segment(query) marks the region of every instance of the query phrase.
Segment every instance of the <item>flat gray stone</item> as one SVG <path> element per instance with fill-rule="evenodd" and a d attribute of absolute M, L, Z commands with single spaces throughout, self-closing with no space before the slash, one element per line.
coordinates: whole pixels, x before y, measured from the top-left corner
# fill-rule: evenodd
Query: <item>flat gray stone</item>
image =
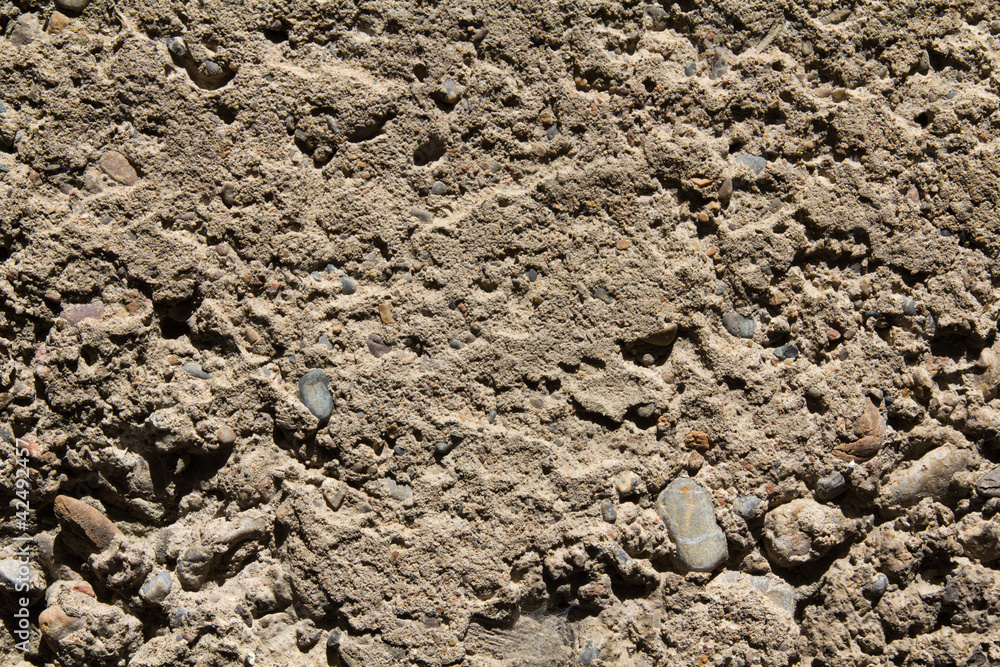
<path fill-rule="evenodd" d="M 736 162 L 749 168 L 759 175 L 767 166 L 767 161 L 765 158 L 745 152 L 739 152 L 734 158 Z"/>
<path fill-rule="evenodd" d="M 752 338 L 755 330 L 755 324 L 753 320 L 734 312 L 729 312 L 724 315 L 722 319 L 723 326 L 731 335 L 746 339 Z"/>
<path fill-rule="evenodd" d="M 982 477 L 976 484 L 976 490 L 980 495 L 993 498 L 1000 497 L 1000 466 L 996 466 Z"/>
<path fill-rule="evenodd" d="M 318 369 L 312 369 L 303 374 L 299 382 L 299 392 L 302 403 L 321 421 L 329 418 L 333 410 L 333 401 L 329 386 L 329 378 L 325 371 Z"/>
<path fill-rule="evenodd" d="M 667 527 L 671 540 L 675 543 L 678 562 L 685 569 L 698 572 L 706 572 L 714 570 L 728 558 L 728 547 L 725 535 L 717 523 L 713 499 L 709 492 L 689 478 L 680 478 L 671 483 L 660 494 L 657 500 L 656 510 Z"/>

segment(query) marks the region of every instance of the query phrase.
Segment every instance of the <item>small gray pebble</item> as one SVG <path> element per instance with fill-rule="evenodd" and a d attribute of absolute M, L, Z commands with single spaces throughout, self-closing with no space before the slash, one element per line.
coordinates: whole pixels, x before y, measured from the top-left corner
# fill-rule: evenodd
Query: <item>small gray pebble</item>
<path fill-rule="evenodd" d="M 166 597 L 170 593 L 173 581 L 170 572 L 166 570 L 161 570 L 152 578 L 143 585 L 139 592 L 140 597 L 147 602 L 151 603 L 160 601 Z"/>
<path fill-rule="evenodd" d="M 351 295 L 355 293 L 357 288 L 355 282 L 350 278 L 346 276 L 342 276 L 340 279 L 342 289 L 342 293 L 346 295 Z"/>
<path fill-rule="evenodd" d="M 1000 497 L 1000 465 L 993 468 L 977 481 L 975 488 L 979 495 L 992 498 Z"/>
<path fill-rule="evenodd" d="M 697 70 L 697 66 L 695 62 L 692 61 L 687 64 L 684 69 L 685 76 L 694 76 Z"/>
<path fill-rule="evenodd" d="M 547 139 L 551 140 L 556 138 L 559 134 L 558 125 L 552 125 L 546 132 Z"/>
<path fill-rule="evenodd" d="M 605 500 L 601 502 L 600 508 L 601 506 L 602 517 L 605 522 L 612 523 L 616 522 L 617 514 L 613 501 L 609 500 Z"/>
<path fill-rule="evenodd" d="M 222 68 L 216 63 L 214 61 L 209 60 L 202 63 L 201 70 L 206 76 L 213 77 L 217 77 L 223 74 Z"/>
<path fill-rule="evenodd" d="M 200 364 L 194 363 L 185 363 L 180 368 L 190 375 L 197 378 L 205 380 L 209 380 L 213 378 L 212 374 L 205 371 L 201 368 Z"/>
<path fill-rule="evenodd" d="M 303 374 L 299 381 L 299 391 L 300 399 L 313 415 L 322 421 L 327 419 L 331 416 L 333 409 L 333 400 L 329 387 L 330 379 L 326 372 L 320 369 L 312 369 Z"/>
<path fill-rule="evenodd" d="M 755 521 L 763 515 L 765 507 L 763 502 L 759 497 L 751 495 L 739 496 L 733 504 L 733 511 L 747 522 Z"/>
<path fill-rule="evenodd" d="M 597 287 L 593 292 L 593 296 L 607 304 L 613 304 L 614 300 L 608 293 L 605 288 L 601 287 Z"/>
<path fill-rule="evenodd" d="M 443 195 L 446 191 L 446 187 L 444 183 L 440 181 L 435 181 L 431 188 L 431 194 L 438 195 Z"/>
<path fill-rule="evenodd" d="M 444 455 L 452 451 L 456 447 L 458 443 L 450 440 L 438 442 L 434 445 L 435 449 L 438 454 Z"/>
<path fill-rule="evenodd" d="M 744 152 L 739 152 L 734 158 L 736 162 L 748 167 L 757 174 L 759 174 L 767 167 L 767 161 L 765 158 Z"/>
<path fill-rule="evenodd" d="M 495 423 L 497 413 L 495 409 L 491 409 L 488 414 L 487 417 L 488 421 L 492 424 Z"/>
<path fill-rule="evenodd" d="M 599 658 L 600 654 L 599 646 L 596 645 L 591 641 L 579 655 L 577 659 L 580 664 L 585 665 L 590 665 Z"/>
<path fill-rule="evenodd" d="M 728 284 L 723 281 L 718 281 L 715 286 L 714 294 L 720 296 L 724 294 L 728 291 Z"/>
<path fill-rule="evenodd" d="M 449 345 L 454 349 L 459 350 L 463 348 L 463 342 L 456 338 L 451 338 L 449 341 Z"/>
<path fill-rule="evenodd" d="M 866 586 L 866 592 L 874 596 L 878 597 L 884 594 L 888 587 L 888 579 L 886 575 L 882 573 L 877 574 L 872 582 Z"/>
<path fill-rule="evenodd" d="M 187 52 L 187 48 L 185 43 L 181 37 L 168 37 L 166 41 L 166 45 L 169 52 L 178 57 L 183 57 Z"/>
<path fill-rule="evenodd" d="M 834 472 L 818 480 L 816 487 L 815 494 L 817 500 L 824 501 L 830 500 L 836 497 L 845 491 L 846 487 L 846 481 L 843 475 L 839 472 Z"/>
<path fill-rule="evenodd" d="M 917 316 L 916 302 L 913 298 L 907 297 L 903 301 L 903 311 L 905 315 L 910 316 Z"/>
<path fill-rule="evenodd" d="M 793 360 L 797 358 L 799 353 L 797 346 L 793 343 L 789 343 L 773 350 L 773 354 L 780 359 Z"/>
<path fill-rule="evenodd" d="M 946 100 L 947 99 L 951 100 L 958 96 L 958 92 L 953 90 L 954 91 L 950 91 L 946 96 Z"/>
<path fill-rule="evenodd" d="M 448 306 L 450 310 L 455 310 L 457 307 L 457 303 L 456 298 L 453 297 L 449 298 Z"/>
<path fill-rule="evenodd" d="M 379 358 L 392 350 L 391 346 L 385 343 L 381 336 L 374 334 L 369 335 L 366 342 L 371 354 L 377 358 Z"/>
<path fill-rule="evenodd" d="M 534 282 L 538 279 L 538 274 L 537 269 L 531 268 L 526 271 L 526 275 L 530 282 Z"/>
<path fill-rule="evenodd" d="M 334 628 L 336 629 L 331 630 L 326 642 L 326 648 L 330 651 L 339 651 L 341 644 L 341 630 Z"/>
<path fill-rule="evenodd" d="M 755 329 L 755 324 L 753 320 L 731 311 L 723 316 L 722 321 L 725 328 L 730 334 L 741 338 L 748 339 L 753 337 Z"/>
<path fill-rule="evenodd" d="M 412 215 L 422 222 L 429 223 L 433 221 L 433 214 L 427 210 L 416 207 L 412 207 L 410 210 L 410 214 Z"/>
<path fill-rule="evenodd" d="M 334 349 L 333 345 L 328 338 L 324 335 L 320 335 L 317 341 L 317 343 L 328 349 Z"/>

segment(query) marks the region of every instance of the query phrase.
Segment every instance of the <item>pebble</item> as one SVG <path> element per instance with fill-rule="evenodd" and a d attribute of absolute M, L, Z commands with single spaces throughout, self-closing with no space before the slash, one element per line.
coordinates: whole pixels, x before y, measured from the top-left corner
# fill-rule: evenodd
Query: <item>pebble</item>
<path fill-rule="evenodd" d="M 184 40 L 180 37 L 173 36 L 166 39 L 166 45 L 169 52 L 179 58 L 184 57 L 187 53 L 187 48 Z"/>
<path fill-rule="evenodd" d="M 193 377 L 205 380 L 211 380 L 214 375 L 203 370 L 200 364 L 196 363 L 186 363 L 181 366 L 181 369 Z"/>
<path fill-rule="evenodd" d="M 326 335 L 320 335 L 316 343 L 330 350 L 334 349 L 334 346 Z"/>
<path fill-rule="evenodd" d="M 996 466 L 979 479 L 976 485 L 976 489 L 979 494 L 986 497 L 995 498 L 1000 497 L 1000 466 Z"/>
<path fill-rule="evenodd" d="M 447 189 L 444 183 L 440 181 L 435 181 L 432 185 L 431 190 L 431 194 L 436 195 L 443 195 Z"/>
<path fill-rule="evenodd" d="M 99 510 L 80 500 L 60 494 L 54 501 L 54 512 L 63 529 L 69 530 L 84 540 L 93 551 L 102 552 L 107 548 L 123 538 L 121 531 L 105 516 Z"/>
<path fill-rule="evenodd" d="M 448 78 L 443 82 L 444 94 L 444 101 L 448 104 L 455 104 L 461 97 L 464 91 L 463 87 L 456 84 L 452 79 Z"/>
<path fill-rule="evenodd" d="M 583 665 L 590 665 L 600 657 L 600 648 L 591 640 L 577 658 L 578 662 Z"/>
<path fill-rule="evenodd" d="M 733 511 L 748 523 L 751 523 L 757 520 L 764 514 L 765 506 L 761 498 L 753 495 L 744 495 L 737 498 L 733 505 Z"/>
<path fill-rule="evenodd" d="M 946 494 L 954 476 L 968 465 L 968 453 L 951 445 L 945 445 L 932 450 L 907 469 L 893 473 L 890 477 L 888 483 L 883 484 L 877 503 L 880 508 L 891 513 L 916 504 L 924 498 L 941 498 Z"/>
<path fill-rule="evenodd" d="M 61 9 L 77 12 L 82 12 L 89 4 L 91 0 L 56 0 L 56 5 Z"/>
<path fill-rule="evenodd" d="M 458 442 L 451 440 L 437 442 L 434 446 L 435 450 L 438 454 L 445 455 L 452 451 L 456 447 Z"/>
<path fill-rule="evenodd" d="M 48 28 L 48 32 L 54 34 L 58 33 L 65 29 L 70 23 L 70 19 L 65 15 L 58 11 L 54 11 L 49 19 Z M 0 113 L 2 113 L 2 109 L 0 109 Z"/>
<path fill-rule="evenodd" d="M 697 66 L 695 62 L 692 61 L 687 64 L 684 69 L 685 75 L 691 77 L 689 76 L 694 76 L 697 70 Z"/>
<path fill-rule="evenodd" d="M 865 592 L 874 597 L 881 597 L 886 592 L 889 583 L 888 578 L 884 573 L 878 573 L 870 583 L 864 588 Z"/>
<path fill-rule="evenodd" d="M 138 174 L 125 156 L 116 151 L 107 151 L 99 158 L 98 167 L 110 177 L 119 183 L 126 186 L 134 185 L 139 179 Z"/>
<path fill-rule="evenodd" d="M 459 350 L 463 348 L 463 342 L 456 338 L 451 338 L 449 341 L 449 345 L 454 349 Z"/>
<path fill-rule="evenodd" d="M 676 339 L 678 328 L 675 323 L 670 323 L 664 327 L 653 332 L 643 337 L 641 342 L 660 347 L 669 347 Z"/>
<path fill-rule="evenodd" d="M 413 495 L 413 489 L 409 485 L 403 484 L 399 484 L 390 478 L 386 478 L 385 483 L 389 494 L 394 500 L 405 501 L 412 499 Z"/>
<path fill-rule="evenodd" d="M 302 375 L 299 381 L 299 395 L 302 402 L 314 416 L 323 421 L 331 416 L 333 409 L 333 399 L 329 387 L 330 379 L 326 372 L 320 369 L 311 369 Z"/>
<path fill-rule="evenodd" d="M 913 298 L 907 297 L 903 299 L 903 312 L 908 316 L 917 316 L 917 306 L 916 302 Z"/>
<path fill-rule="evenodd" d="M 369 335 L 366 342 L 371 354 L 377 358 L 379 358 L 391 351 L 392 347 L 384 342 L 384 340 L 377 334 L 374 333 Z"/>
<path fill-rule="evenodd" d="M 320 629 L 316 628 L 315 623 L 310 619 L 305 619 L 296 629 L 296 646 L 303 653 L 307 652 L 318 643 L 322 633 Z"/>
<path fill-rule="evenodd" d="M 732 177 L 728 177 L 720 187 L 718 193 L 718 199 L 723 202 L 724 202 L 730 199 L 734 190 Z"/>
<path fill-rule="evenodd" d="M 846 490 L 846 481 L 843 475 L 839 472 L 834 472 L 819 479 L 816 486 L 815 495 L 818 500 L 823 501 L 828 501 L 838 496 Z"/>
<path fill-rule="evenodd" d="M 223 69 L 215 61 L 208 60 L 201 64 L 200 70 L 204 75 L 211 78 L 220 77 L 223 73 Z"/>
<path fill-rule="evenodd" d="M 142 599 L 149 603 L 154 603 L 163 600 L 171 592 L 173 580 L 169 571 L 165 570 L 161 570 L 146 582 L 140 589 L 139 594 Z"/>
<path fill-rule="evenodd" d="M 40 25 L 37 16 L 32 13 L 25 13 L 18 18 L 9 36 L 9 41 L 16 46 L 25 46 L 35 40 L 41 33 Z M 19 136 L 20 130 L 15 136 L 14 144 L 19 143 L 18 134 Z"/>
<path fill-rule="evenodd" d="M 597 287 L 593 292 L 593 296 L 598 299 L 609 305 L 614 303 L 614 299 L 610 297 L 608 293 L 605 288 L 601 287 Z"/>
<path fill-rule="evenodd" d="M 725 314 L 722 319 L 723 326 L 730 334 L 742 338 L 749 339 L 753 337 L 755 329 L 755 324 L 753 320 L 731 311 Z"/>
<path fill-rule="evenodd" d="M 387 302 L 378 304 L 377 309 L 379 313 L 381 321 L 385 324 L 394 324 L 395 322 L 392 315 L 391 304 Z"/>
<path fill-rule="evenodd" d="M 715 286 L 714 290 L 714 294 L 718 296 L 724 295 L 728 290 L 728 284 L 723 281 L 718 281 Z"/>
<path fill-rule="evenodd" d="M 38 617 L 39 627 L 43 635 L 48 641 L 57 643 L 72 633 L 85 628 L 85 623 L 82 619 L 70 616 L 64 612 L 60 606 L 52 606 L 41 612 Z"/>
<path fill-rule="evenodd" d="M 529 268 L 526 272 L 527 277 L 530 282 L 534 282 L 538 279 L 538 274 L 537 270 L 533 268 Z"/>
<path fill-rule="evenodd" d="M 222 187 L 220 195 L 223 202 L 227 207 L 231 207 L 236 203 L 235 194 L 235 186 L 233 183 L 227 182 Z"/>
<path fill-rule="evenodd" d="M 740 153 L 736 154 L 734 159 L 738 163 L 748 167 L 758 175 L 767 167 L 767 161 L 765 158 L 741 151 Z"/>
<path fill-rule="evenodd" d="M 224 445 L 230 445 L 234 443 L 237 437 L 235 431 L 231 428 L 227 426 L 222 426 L 216 430 L 216 436 L 219 442 Z"/>
<path fill-rule="evenodd" d="M 178 559 L 175 572 L 183 588 L 187 590 L 196 590 L 200 589 L 212 564 L 212 554 L 201 547 L 195 546 L 185 550 Z"/>
<path fill-rule="evenodd" d="M 609 523 L 614 523 L 617 518 L 617 512 L 613 501 L 609 500 L 602 501 L 600 506 L 603 520 Z"/>
<path fill-rule="evenodd" d="M 65 309 L 60 316 L 69 324 L 74 326 L 86 319 L 98 319 L 103 315 L 105 308 L 104 304 L 98 300 L 92 303 L 75 306 Z"/>
<path fill-rule="evenodd" d="M 714 570 L 728 558 L 728 548 L 726 538 L 716 520 L 713 498 L 709 492 L 689 478 L 680 478 L 668 485 L 660 494 L 657 500 L 657 512 L 666 525 L 671 539 L 676 547 L 677 559 L 685 569 L 698 572 L 706 572 Z"/>
<path fill-rule="evenodd" d="M 781 567 L 790 568 L 806 564 L 822 557 L 832 549 L 845 541 L 849 535 L 852 525 L 839 509 L 823 505 L 811 499 L 801 498 L 780 506 L 767 514 L 764 524 L 765 545 L 769 557 Z"/>
<path fill-rule="evenodd" d="M 631 471 L 626 471 L 616 477 L 614 483 L 617 490 L 620 496 L 626 497 L 638 492 L 641 481 L 637 474 Z"/>
<path fill-rule="evenodd" d="M 410 214 L 412 215 L 422 222 L 429 223 L 433 221 L 433 214 L 427 210 L 416 207 L 412 207 L 410 210 Z"/>
<path fill-rule="evenodd" d="M 798 357 L 799 351 L 797 347 L 794 343 L 789 343 L 773 350 L 773 353 L 778 359 L 793 360 Z"/>
<path fill-rule="evenodd" d="M 351 295 L 355 293 L 357 289 L 356 282 L 347 276 L 340 276 L 341 289 L 343 295 Z"/>

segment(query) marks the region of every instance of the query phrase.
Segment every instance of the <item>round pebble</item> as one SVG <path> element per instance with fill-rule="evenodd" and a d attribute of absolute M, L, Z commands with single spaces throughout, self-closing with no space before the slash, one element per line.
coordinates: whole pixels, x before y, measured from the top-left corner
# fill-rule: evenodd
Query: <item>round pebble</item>
<path fill-rule="evenodd" d="M 61 9 L 76 12 L 81 12 L 90 4 L 90 0 L 56 0 L 55 4 Z"/>
<path fill-rule="evenodd" d="M 614 523 L 617 518 L 617 512 L 613 501 L 609 500 L 605 500 L 601 502 L 601 507 L 602 517 L 605 522 Z"/>
<path fill-rule="evenodd" d="M 227 207 L 231 207 L 236 203 L 235 196 L 235 184 L 226 182 L 222 187 L 220 196 L 223 202 Z"/>
<path fill-rule="evenodd" d="M 383 339 L 377 334 L 372 334 L 368 336 L 366 343 L 371 354 L 377 358 L 379 358 L 392 350 L 391 346 L 385 343 Z"/>
<path fill-rule="evenodd" d="M 451 338 L 449 341 L 449 345 L 454 349 L 459 350 L 463 348 L 463 342 L 456 338 Z"/>
<path fill-rule="evenodd" d="M 824 501 L 830 500 L 836 497 L 845 491 L 846 487 L 846 481 L 843 475 L 839 472 L 834 472 L 818 480 L 815 493 L 817 500 Z"/>
<path fill-rule="evenodd" d="M 147 602 L 151 603 L 158 602 L 166 598 L 172 588 L 173 579 L 169 571 L 165 570 L 161 570 L 145 583 L 142 587 L 139 592 L 140 597 Z"/>
<path fill-rule="evenodd" d="M 322 421 L 327 419 L 331 416 L 333 409 L 333 401 L 329 386 L 329 378 L 325 371 L 318 369 L 312 369 L 303 374 L 299 381 L 299 393 L 302 403 L 309 409 L 312 414 Z"/>
<path fill-rule="evenodd" d="M 237 437 L 235 431 L 231 428 L 227 426 L 223 426 L 217 430 L 216 435 L 219 442 L 224 445 L 230 445 L 234 443 Z"/>
<path fill-rule="evenodd" d="M 537 269 L 531 268 L 526 271 L 527 278 L 530 282 L 534 282 L 538 279 L 538 274 Z"/>
<path fill-rule="evenodd" d="M 187 48 L 183 39 L 175 36 L 166 38 L 166 45 L 169 52 L 179 58 L 185 56 L 187 53 Z"/>
<path fill-rule="evenodd" d="M 444 183 L 440 181 L 435 181 L 431 188 L 431 194 L 438 195 L 443 195 L 446 191 L 446 187 Z"/>

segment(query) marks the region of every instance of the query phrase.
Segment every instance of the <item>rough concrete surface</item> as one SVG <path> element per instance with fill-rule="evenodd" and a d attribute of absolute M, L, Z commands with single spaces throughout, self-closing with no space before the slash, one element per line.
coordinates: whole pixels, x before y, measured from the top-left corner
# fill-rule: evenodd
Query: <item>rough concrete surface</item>
<path fill-rule="evenodd" d="M 525 2 L 0 0 L 0 610 L 0 664 L 98 667 L 672 665 L 829 667 L 1000 665 L 1000 291 L 1000 8 L 991 0 L 730 0 Z M 20 645 L 15 632 L 25 599 L 32 637 Z"/>

